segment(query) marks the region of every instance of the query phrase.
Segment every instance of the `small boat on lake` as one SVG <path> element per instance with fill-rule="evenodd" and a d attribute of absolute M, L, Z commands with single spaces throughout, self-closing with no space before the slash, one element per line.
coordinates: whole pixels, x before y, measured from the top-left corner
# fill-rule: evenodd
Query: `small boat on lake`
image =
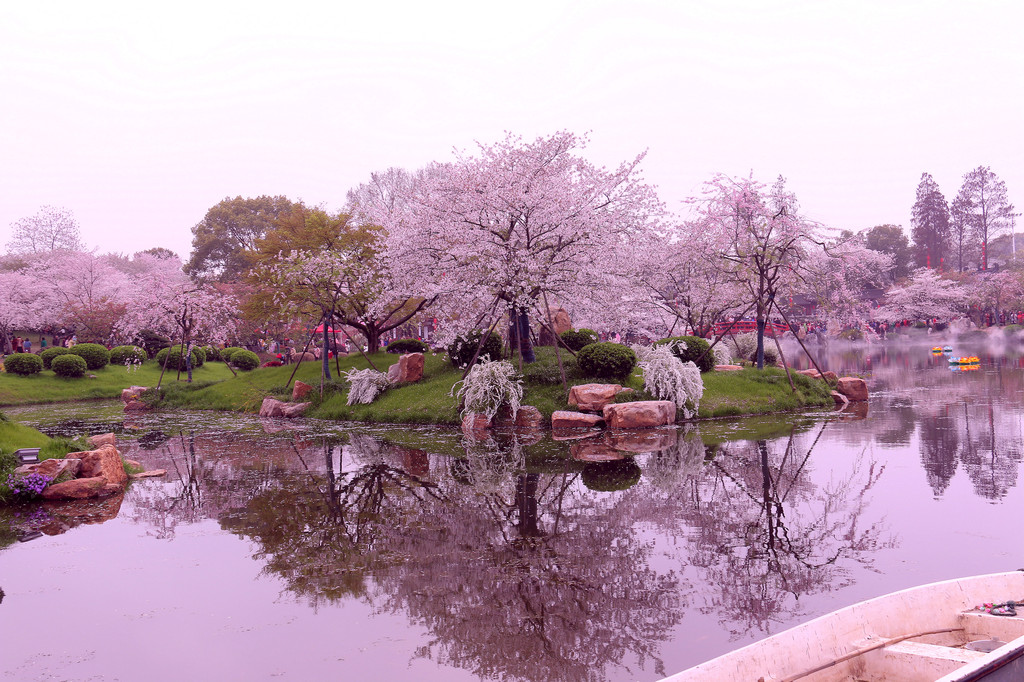
<path fill-rule="evenodd" d="M 948 363 L 952 365 L 972 365 L 980 363 L 980 358 L 976 356 L 964 356 L 962 357 L 952 357 L 948 358 Z"/>
<path fill-rule="evenodd" d="M 933 347 L 930 351 L 934 354 L 940 354 L 944 351 L 942 347 Z"/>
<path fill-rule="evenodd" d="M 900 591 L 844 608 L 669 677 L 663 682 L 1004 682 L 1024 680 L 1024 572 L 1015 571 L 940 582 Z"/>

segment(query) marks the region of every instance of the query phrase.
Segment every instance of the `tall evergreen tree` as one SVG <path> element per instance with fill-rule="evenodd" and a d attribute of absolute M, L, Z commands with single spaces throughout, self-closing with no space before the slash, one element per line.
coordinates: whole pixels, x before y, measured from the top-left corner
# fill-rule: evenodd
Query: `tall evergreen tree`
<path fill-rule="evenodd" d="M 955 255 L 957 271 L 965 272 L 965 260 L 971 257 L 973 250 L 971 242 L 971 212 L 970 201 L 959 193 L 950 206 L 951 244 Z"/>
<path fill-rule="evenodd" d="M 911 220 L 916 262 L 920 266 L 940 268 L 945 256 L 950 234 L 950 219 L 948 205 L 937 184 L 929 173 L 923 173 L 917 189 L 916 200 L 912 208 Z"/>
<path fill-rule="evenodd" d="M 1005 183 L 987 167 L 980 166 L 966 174 L 957 198 L 966 214 L 966 219 L 974 242 L 981 247 L 981 270 L 988 270 L 988 245 L 991 239 L 1008 226 L 1012 217 L 1014 206 L 1009 202 Z"/>

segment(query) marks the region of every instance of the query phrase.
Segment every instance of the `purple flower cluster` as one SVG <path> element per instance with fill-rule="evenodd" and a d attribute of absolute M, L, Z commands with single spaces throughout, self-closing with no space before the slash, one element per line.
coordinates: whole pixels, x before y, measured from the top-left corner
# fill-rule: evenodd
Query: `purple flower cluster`
<path fill-rule="evenodd" d="M 24 476 L 9 475 L 7 481 L 7 485 L 13 495 L 24 500 L 29 500 L 34 499 L 39 496 L 51 481 L 51 477 L 44 474 L 36 473 L 32 473 Z"/>

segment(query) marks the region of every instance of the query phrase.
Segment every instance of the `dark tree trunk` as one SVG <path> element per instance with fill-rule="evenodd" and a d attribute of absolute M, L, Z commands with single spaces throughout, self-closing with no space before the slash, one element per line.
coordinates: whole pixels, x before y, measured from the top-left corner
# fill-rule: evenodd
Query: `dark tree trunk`
<path fill-rule="evenodd" d="M 527 363 L 535 362 L 536 358 L 534 352 L 530 332 L 529 319 L 527 311 L 521 308 L 512 308 L 510 312 L 510 320 L 509 335 L 510 343 L 514 351 L 518 350 L 523 361 Z"/>
<path fill-rule="evenodd" d="M 325 381 L 332 381 L 329 364 L 329 332 L 330 324 L 333 319 L 333 310 L 332 313 L 324 316 L 322 325 L 323 333 L 322 362 L 322 376 Z"/>

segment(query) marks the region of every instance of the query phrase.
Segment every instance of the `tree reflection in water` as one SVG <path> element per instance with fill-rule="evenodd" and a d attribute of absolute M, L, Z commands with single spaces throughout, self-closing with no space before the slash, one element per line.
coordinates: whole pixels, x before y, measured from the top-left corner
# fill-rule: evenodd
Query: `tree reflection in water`
<path fill-rule="evenodd" d="M 873 552 L 893 542 L 883 537 L 883 521 L 863 525 L 869 493 L 885 469 L 861 455 L 849 467 L 846 476 L 818 486 L 810 480 L 811 455 L 826 425 L 822 425 L 813 441 L 803 447 L 795 431 L 785 439 L 730 442 L 724 445 L 704 476 L 694 480 L 683 518 L 694 531 L 690 560 L 704 575 L 702 581 L 718 587 L 707 595 L 702 612 L 716 614 L 724 627 L 736 637 L 753 629 L 770 632 L 774 623 L 787 623 L 798 613 L 801 596 L 845 587 L 852 581 L 850 562 L 869 568 Z"/>

